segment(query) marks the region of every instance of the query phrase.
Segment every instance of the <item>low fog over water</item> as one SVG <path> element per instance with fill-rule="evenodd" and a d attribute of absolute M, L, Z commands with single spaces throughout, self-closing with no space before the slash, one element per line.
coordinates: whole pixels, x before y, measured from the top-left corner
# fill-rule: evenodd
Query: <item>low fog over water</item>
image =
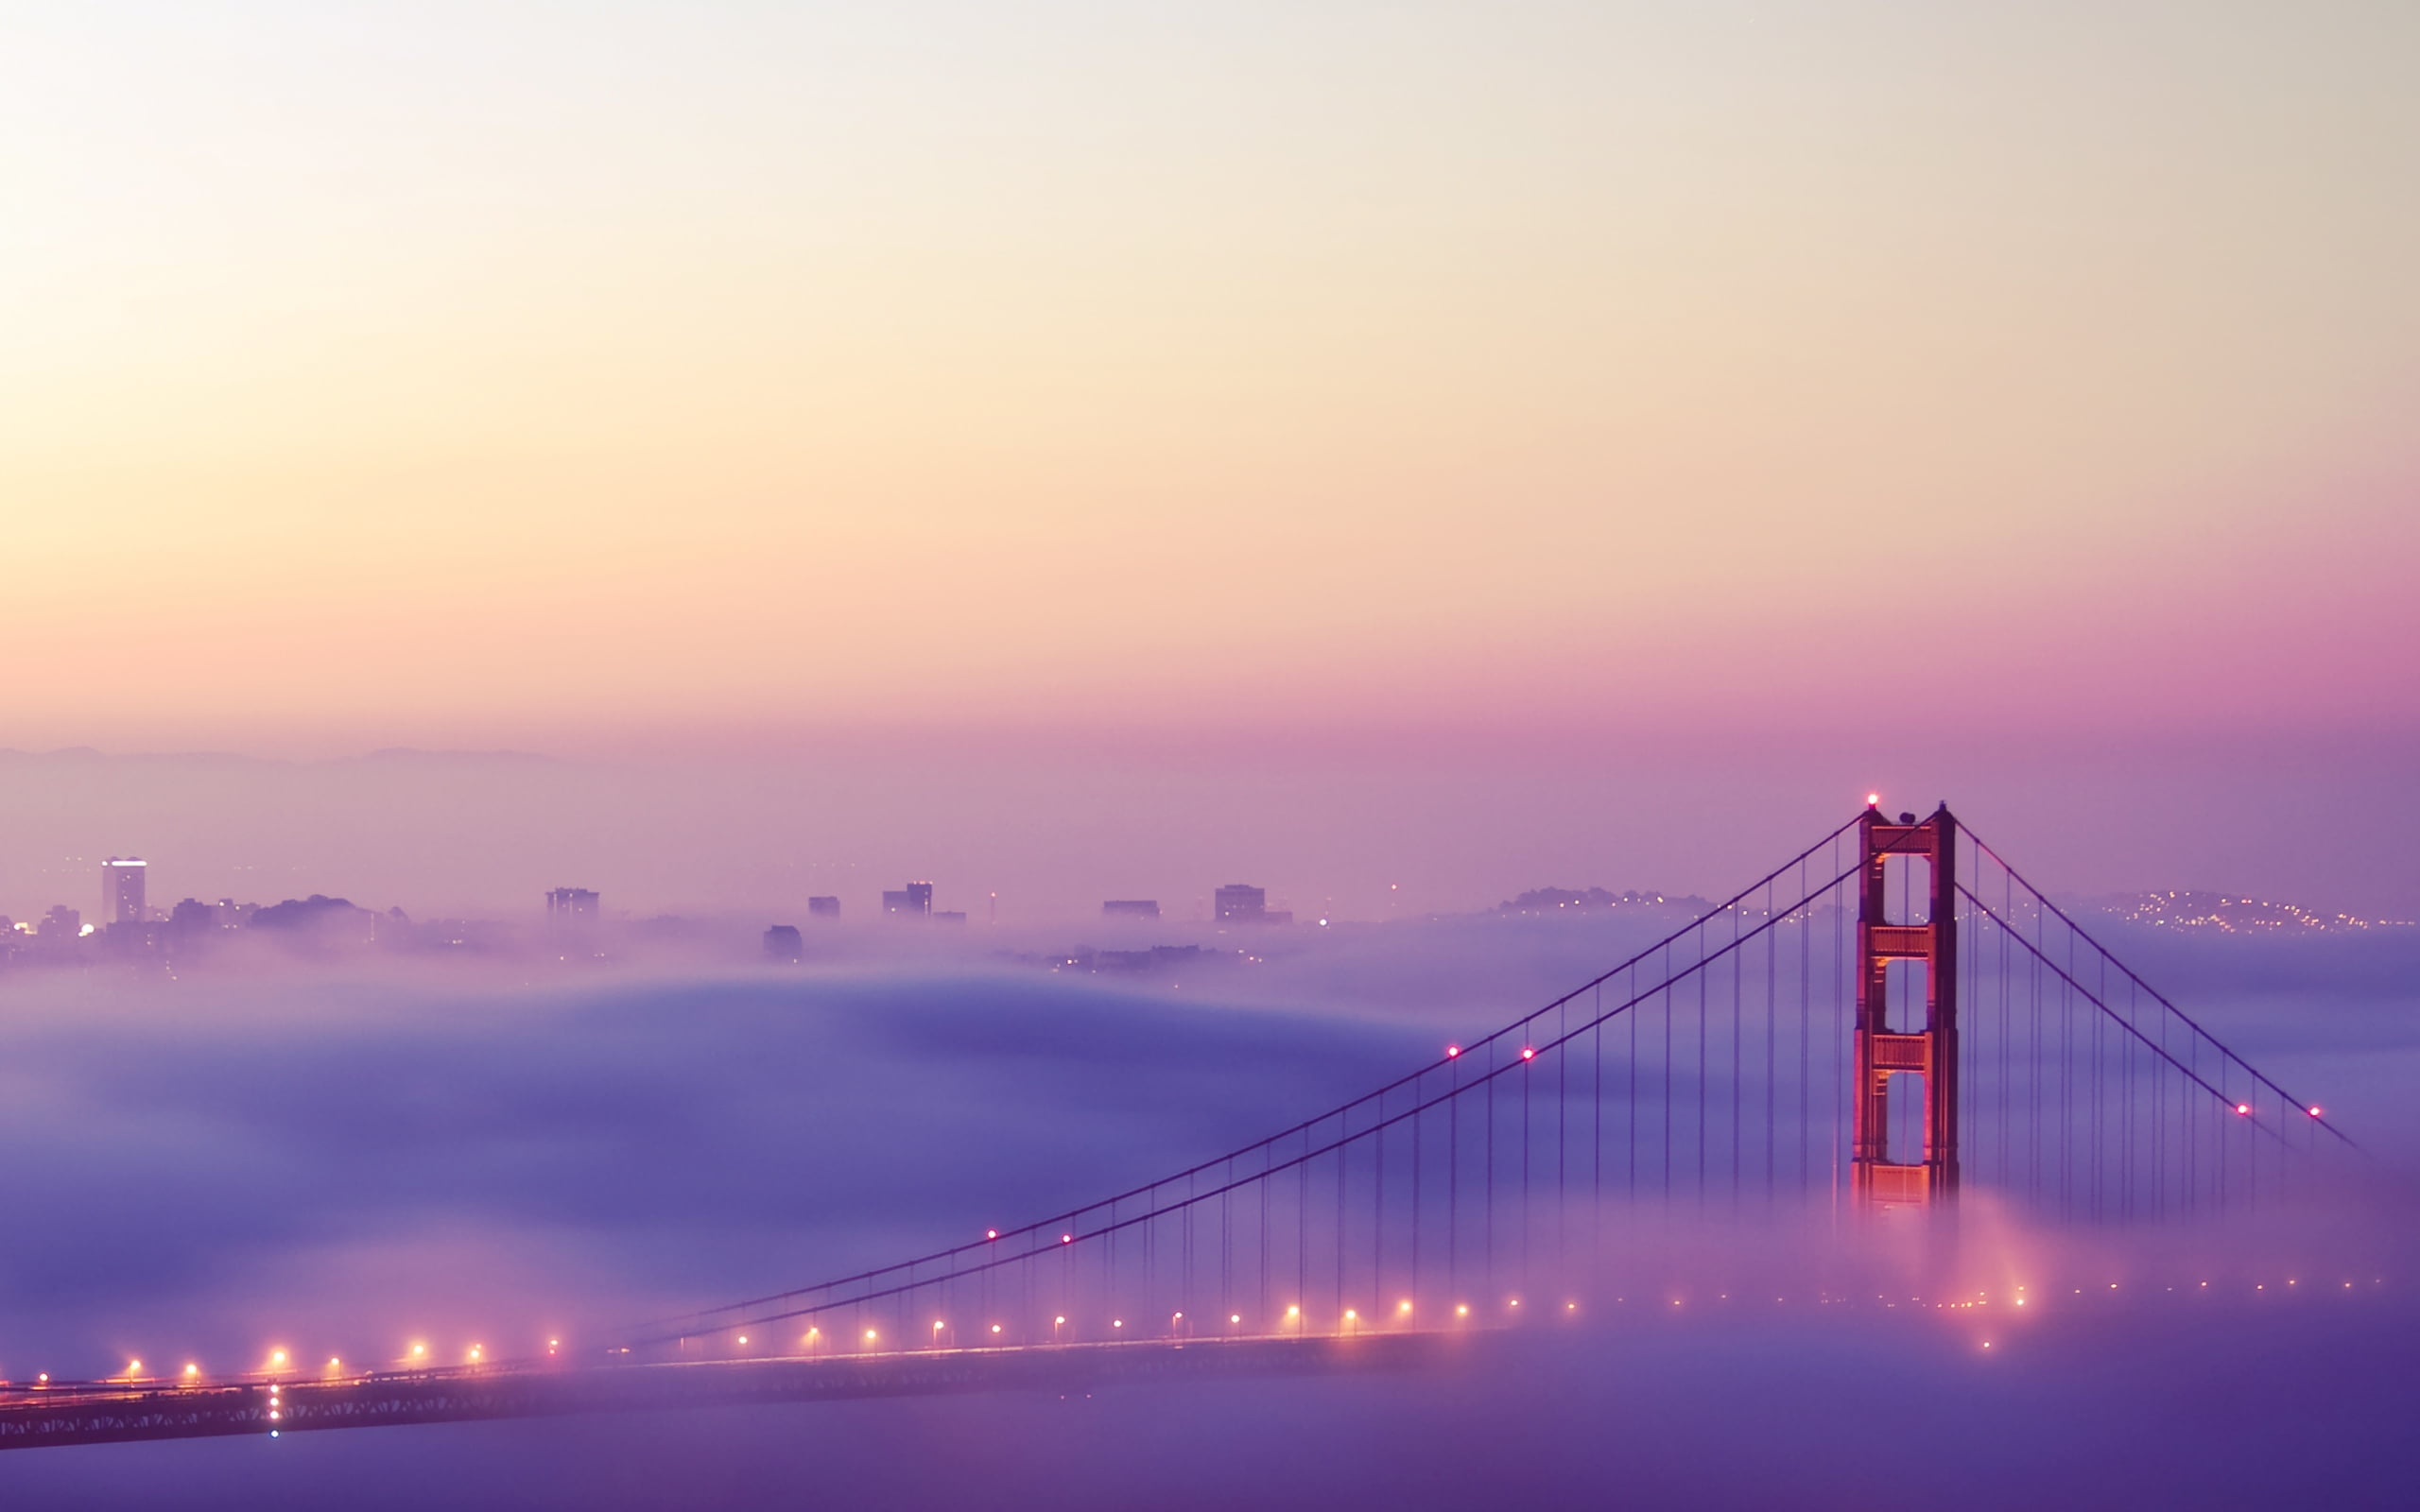
<path fill-rule="evenodd" d="M 17 1156 L 0 1175 L 0 1375 L 102 1376 L 139 1357 L 249 1370 L 280 1347 L 303 1359 L 393 1360 L 414 1340 L 446 1355 L 587 1343 L 637 1317 L 761 1294 L 1058 1211 L 1288 1125 L 1531 1008 L 1657 931 L 1652 920 L 1478 918 L 1329 931 L 1190 981 L 1061 972 L 970 948 L 935 955 L 865 943 L 845 965 L 619 971 L 518 962 L 352 967 L 231 962 L 164 976 L 104 969 L 14 975 L 0 1033 L 0 1126 Z M 2388 1504 L 2420 1461 L 2395 1427 L 2420 1400 L 2402 1354 L 2420 1315 L 2411 1183 L 2420 1126 L 2406 1091 L 2420 1070 L 2419 936 L 2404 932 L 2279 941 L 2118 931 L 2114 943 L 2267 1071 L 2316 1092 L 2372 1152 L 2299 1205 L 2219 1228 L 2063 1235 L 2027 1227 L 1978 1192 L 1950 1246 L 1811 1213 L 1616 1208 L 1614 1243 L 1571 1318 L 1495 1339 L 1439 1374 L 1121 1388 L 1079 1400 L 1007 1396 L 333 1434 L 0 1455 L 6 1495 L 98 1505 L 173 1494 L 182 1505 L 789 1504 Z M 1970 1285 L 2007 1300 L 2028 1284 L 2034 1310 L 1972 1316 L 1883 1303 L 1899 1284 L 1935 1299 Z"/>

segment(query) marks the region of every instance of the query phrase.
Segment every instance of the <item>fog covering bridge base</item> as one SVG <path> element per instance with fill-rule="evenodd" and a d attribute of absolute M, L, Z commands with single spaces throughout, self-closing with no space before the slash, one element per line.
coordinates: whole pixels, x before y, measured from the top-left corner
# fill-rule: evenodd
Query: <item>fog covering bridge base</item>
<path fill-rule="evenodd" d="M 2126 965 L 1946 809 L 1885 817 L 1877 799 L 1757 880 L 1553 1001 L 1438 1052 L 1375 1090 L 1184 1169 L 1034 1221 L 994 1227 L 972 1215 L 954 1243 L 890 1264 L 592 1334 L 556 1359 L 323 1380 L 258 1376 L 192 1386 L 125 1379 L 0 1391 L 0 1448 L 1003 1389 L 1078 1390 L 1122 1380 L 1411 1365 L 1586 1289 L 1624 1249 L 1679 1218 L 1785 1235 L 1802 1214 L 1954 1230 L 1961 1205 L 2039 1227 L 2148 1230 L 2281 1212 L 2354 1144 L 2319 1105 L 2290 1093 Z"/>

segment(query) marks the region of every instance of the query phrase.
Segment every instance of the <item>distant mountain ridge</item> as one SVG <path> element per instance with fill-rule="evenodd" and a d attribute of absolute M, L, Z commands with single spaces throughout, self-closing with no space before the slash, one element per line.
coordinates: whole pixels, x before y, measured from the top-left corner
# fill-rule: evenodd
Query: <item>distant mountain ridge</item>
<path fill-rule="evenodd" d="M 2169 930 L 2264 936 L 2365 932 L 2420 927 L 2411 919 L 2366 919 L 2344 913 L 2326 914 L 2296 903 L 2201 890 L 2167 890 L 2073 899 L 2066 906 L 2116 918 L 2129 923 Z M 1531 889 L 1498 904 L 1495 912 L 1505 914 L 1574 915 L 1628 908 L 1667 907 L 1700 915 L 1714 905 L 1703 898 L 1629 890 L 1617 893 L 1602 887 L 1571 888 L 1549 886 Z"/>
<path fill-rule="evenodd" d="M 1548 886 L 1530 890 L 1497 905 L 1496 912 L 1553 914 L 1646 907 L 1678 907 L 1701 913 L 1712 906 L 1709 901 L 1693 895 L 1679 896 L 1626 890 L 1618 894 L 1594 885 L 1581 890 Z"/>

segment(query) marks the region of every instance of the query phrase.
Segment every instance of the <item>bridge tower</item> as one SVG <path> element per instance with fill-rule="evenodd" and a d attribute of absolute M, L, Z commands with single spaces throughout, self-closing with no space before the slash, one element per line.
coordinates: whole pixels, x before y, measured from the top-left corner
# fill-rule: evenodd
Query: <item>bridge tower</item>
<path fill-rule="evenodd" d="M 1871 806 L 1859 820 L 1861 858 L 1856 991 L 1853 1189 L 1858 1199 L 1871 1204 L 1926 1204 L 1952 1199 L 1960 1184 L 1958 1070 L 1959 1064 L 1955 900 L 1956 821 L 1945 805 L 1921 821 L 1905 813 L 1893 823 Z M 1884 863 L 1893 856 L 1924 858 L 1929 865 L 1929 907 L 1927 922 L 1893 921 L 1888 917 Z M 1891 1148 L 1889 1090 L 1893 1076 L 1920 1077 L 1924 1103 L 1922 1159 Z M 1889 1012 L 1889 971 L 1893 962 L 1923 962 L 1926 985 L 1923 1026 L 1892 1026 Z"/>

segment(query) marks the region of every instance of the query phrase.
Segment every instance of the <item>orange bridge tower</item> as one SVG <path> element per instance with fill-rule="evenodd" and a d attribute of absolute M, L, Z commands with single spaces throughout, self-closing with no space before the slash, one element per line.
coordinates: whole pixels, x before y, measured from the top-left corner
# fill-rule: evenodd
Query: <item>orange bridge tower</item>
<path fill-rule="evenodd" d="M 1945 805 L 1921 821 L 1905 813 L 1893 823 L 1871 806 L 1858 822 L 1861 854 L 1856 990 L 1853 1188 L 1857 1198 L 1871 1204 L 1921 1204 L 1949 1201 L 1959 1188 L 1959 1067 L 1955 855 L 1958 824 Z M 1892 921 L 1887 909 L 1886 862 L 1894 856 L 1928 862 L 1929 907 L 1924 922 Z M 1891 1117 L 1893 1078 L 1916 1077 L 1923 1107 L 1921 1149 L 1893 1147 Z M 1922 963 L 1923 1022 L 1893 1022 L 1890 988 L 1893 963 Z M 1902 993 L 1904 1018 L 1912 1019 L 1912 988 Z"/>

